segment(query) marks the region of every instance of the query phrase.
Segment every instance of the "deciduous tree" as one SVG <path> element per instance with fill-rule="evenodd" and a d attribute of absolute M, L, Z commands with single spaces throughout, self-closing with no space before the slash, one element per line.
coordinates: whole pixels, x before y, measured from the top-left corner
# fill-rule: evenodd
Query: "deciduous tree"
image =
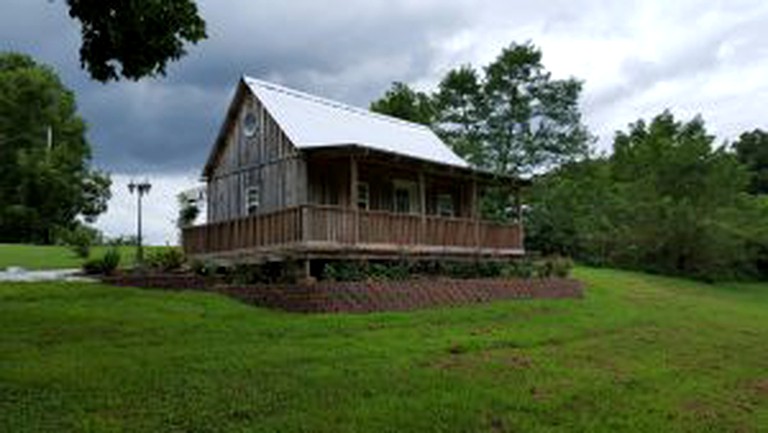
<path fill-rule="evenodd" d="M 428 94 L 411 89 L 408 85 L 396 81 L 383 97 L 371 103 L 370 109 L 375 112 L 395 117 L 412 122 L 427 125 L 431 125 L 434 119 L 435 113 L 433 102 Z"/>
<path fill-rule="evenodd" d="M 93 79 L 104 82 L 122 77 L 133 80 L 159 74 L 164 75 L 168 61 L 177 60 L 186 54 L 185 44 L 198 42 L 206 38 L 206 22 L 199 16 L 195 2 L 191 0 L 67 0 L 70 16 L 81 23 L 82 43 L 80 50 L 81 64 L 90 74 Z"/>
<path fill-rule="evenodd" d="M 734 148 L 740 161 L 746 165 L 751 175 L 750 183 L 748 189 L 750 193 L 757 194 L 768 194 L 768 133 L 759 129 L 752 131 L 743 133 L 734 144 Z"/>
<path fill-rule="evenodd" d="M 74 225 L 78 216 L 90 222 L 106 210 L 110 184 L 109 176 L 90 168 L 91 148 L 85 137 L 86 124 L 77 113 L 74 94 L 63 85 L 53 70 L 36 63 L 28 56 L 12 53 L 0 54 L 0 136 L 3 140 L 0 144 L 0 242 L 52 242 L 52 232 Z"/>

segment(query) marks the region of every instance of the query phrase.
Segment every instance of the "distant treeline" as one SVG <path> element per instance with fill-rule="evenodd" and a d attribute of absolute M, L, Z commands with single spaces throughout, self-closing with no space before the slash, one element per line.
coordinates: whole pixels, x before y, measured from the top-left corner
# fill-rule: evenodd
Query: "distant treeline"
<path fill-rule="evenodd" d="M 616 133 L 611 156 L 598 156 L 567 164 L 537 179 L 528 195 L 527 230 L 527 247 L 532 250 L 568 255 L 586 263 L 689 276 L 709 280 L 723 279 L 768 278 L 768 176 L 768 134 L 759 130 L 745 134 L 732 146 L 714 147 L 714 137 L 708 134 L 700 117 L 684 123 L 676 121 L 671 113 L 665 112 L 647 124 L 641 120 L 630 126 L 629 131 Z"/>

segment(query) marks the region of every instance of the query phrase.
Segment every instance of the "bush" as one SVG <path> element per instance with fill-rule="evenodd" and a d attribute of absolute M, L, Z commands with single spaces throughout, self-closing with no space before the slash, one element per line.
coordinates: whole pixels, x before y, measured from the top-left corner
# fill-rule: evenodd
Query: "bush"
<path fill-rule="evenodd" d="M 91 246 L 100 244 L 103 239 L 101 232 L 94 228 L 79 224 L 72 228 L 63 230 L 56 234 L 57 242 L 67 245 L 79 258 L 89 258 Z"/>
<path fill-rule="evenodd" d="M 362 266 L 359 262 L 340 261 L 333 263 L 326 263 L 323 269 L 323 273 L 322 278 L 326 280 L 345 282 L 350 281 L 360 281 L 366 279 L 367 275 Z"/>
<path fill-rule="evenodd" d="M 177 248 L 164 248 L 154 252 L 148 257 L 147 262 L 148 266 L 154 269 L 165 271 L 173 271 L 181 268 L 185 262 L 185 258 L 183 252 Z"/>
<path fill-rule="evenodd" d="M 115 248 L 111 248 L 101 257 L 88 260 L 82 265 L 83 270 L 86 274 L 93 275 L 97 274 L 110 275 L 118 268 L 121 259 L 120 252 Z"/>
<path fill-rule="evenodd" d="M 526 258 L 517 259 L 504 266 L 501 272 L 502 277 L 507 278 L 515 278 L 530 279 L 534 274 L 535 270 L 533 261 L 526 257 Z"/>
<path fill-rule="evenodd" d="M 216 265 L 212 263 L 199 260 L 195 260 L 190 263 L 190 269 L 195 275 L 202 276 L 211 276 L 215 274 L 217 270 Z"/>
<path fill-rule="evenodd" d="M 552 264 L 551 266 L 553 275 L 557 277 L 564 278 L 568 277 L 573 267 L 573 261 L 567 257 L 563 257 L 557 256 L 550 259 Z"/>
<path fill-rule="evenodd" d="M 544 278 L 557 277 L 564 278 L 568 276 L 573 266 L 573 261 L 569 258 L 558 256 L 551 256 L 535 262 L 534 267 L 536 276 L 540 278 Z"/>
<path fill-rule="evenodd" d="M 73 244 L 69 245 L 70 248 L 75 254 L 77 256 L 84 259 L 90 257 L 90 251 L 91 245 L 88 243 L 81 243 L 79 244 Z"/>

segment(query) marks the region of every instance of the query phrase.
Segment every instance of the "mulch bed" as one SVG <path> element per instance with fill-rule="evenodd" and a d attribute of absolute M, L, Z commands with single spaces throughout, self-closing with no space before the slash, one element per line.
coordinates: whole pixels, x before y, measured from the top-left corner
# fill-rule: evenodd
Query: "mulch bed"
<path fill-rule="evenodd" d="M 148 275 L 123 275 L 104 278 L 104 282 L 114 285 L 173 290 L 197 290 L 221 293 L 253 305 L 303 313 L 320 313 L 343 312 L 364 313 L 380 311 L 399 311 L 441 306 L 458 306 L 504 299 L 544 299 L 579 298 L 583 296 L 583 284 L 577 280 L 565 278 L 501 279 L 415 279 L 404 281 L 374 282 L 320 282 L 309 285 L 226 285 L 221 282 L 192 275 L 178 274 L 152 274 Z"/>

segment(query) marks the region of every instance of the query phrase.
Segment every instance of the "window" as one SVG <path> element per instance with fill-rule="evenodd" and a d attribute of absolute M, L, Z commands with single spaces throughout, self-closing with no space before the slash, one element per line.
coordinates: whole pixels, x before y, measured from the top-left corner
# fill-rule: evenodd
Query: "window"
<path fill-rule="evenodd" d="M 397 179 L 393 181 L 394 195 L 393 199 L 394 211 L 400 213 L 413 213 L 418 212 L 419 207 L 418 200 L 418 187 L 416 183 L 412 181 Z"/>
<path fill-rule="evenodd" d="M 439 216 L 446 217 L 452 217 L 455 215 L 453 198 L 451 194 L 437 194 L 437 212 Z"/>
<path fill-rule="evenodd" d="M 248 111 L 243 118 L 242 128 L 244 133 L 246 137 L 251 137 L 255 135 L 258 130 L 258 120 L 255 113 Z"/>
<path fill-rule="evenodd" d="M 370 193 L 369 184 L 366 182 L 358 182 L 357 187 L 357 206 L 359 209 L 368 210 L 370 207 Z"/>
<path fill-rule="evenodd" d="M 258 212 L 258 209 L 260 205 L 260 190 L 258 186 L 251 186 L 246 188 L 245 193 L 245 197 L 246 215 L 252 215 Z"/>
<path fill-rule="evenodd" d="M 395 188 L 395 211 L 401 213 L 410 213 L 410 197 L 409 190 L 404 188 Z"/>

